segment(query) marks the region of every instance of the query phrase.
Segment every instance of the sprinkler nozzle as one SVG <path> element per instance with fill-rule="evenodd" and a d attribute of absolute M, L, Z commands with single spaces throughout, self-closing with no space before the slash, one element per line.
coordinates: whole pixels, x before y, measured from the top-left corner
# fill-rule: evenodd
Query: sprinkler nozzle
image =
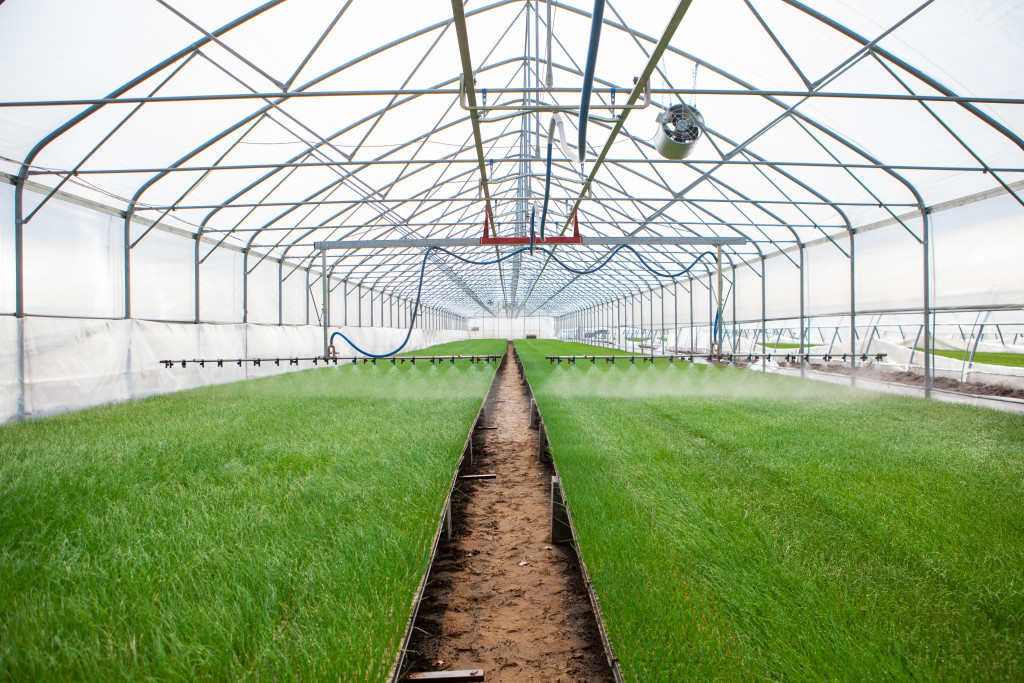
<path fill-rule="evenodd" d="M 372 365 L 376 366 L 376 359 L 374 358 L 375 359 L 371 359 Z"/>
<path fill-rule="evenodd" d="M 223 360 L 218 360 L 217 365 L 217 367 L 222 368 L 223 366 Z"/>
<path fill-rule="evenodd" d="M 357 365 L 357 360 L 358 359 L 354 358 L 352 359 L 352 363 L 354 366 Z"/>
<path fill-rule="evenodd" d="M 391 363 L 394 367 L 396 364 L 396 360 L 395 358 L 391 358 Z"/>
<path fill-rule="evenodd" d="M 631 365 L 635 365 L 635 358 L 633 357 L 631 357 L 630 360 Z"/>

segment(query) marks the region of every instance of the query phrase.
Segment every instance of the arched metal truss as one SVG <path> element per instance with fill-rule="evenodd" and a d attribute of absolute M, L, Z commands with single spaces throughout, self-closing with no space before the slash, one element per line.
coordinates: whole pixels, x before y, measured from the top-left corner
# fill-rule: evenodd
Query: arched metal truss
<path fill-rule="evenodd" d="M 308 290 L 318 287 L 315 241 L 480 236 L 489 204 L 495 235 L 528 235 L 531 210 L 543 195 L 546 116 L 537 107 L 578 103 L 590 3 L 528 0 L 410 4 L 407 32 L 381 31 L 381 43 L 355 53 L 342 49 L 347 36 L 365 38 L 393 21 L 391 4 L 353 0 L 312 11 L 298 0 L 271 0 L 212 27 L 213 12 L 183 0 L 154 0 L 155 21 L 175 28 L 163 45 L 169 56 L 140 65 L 137 75 L 101 94 L 0 102 L 0 115 L 25 116 L 58 110 L 57 123 L 0 161 L 16 189 L 16 240 L 56 192 L 69 191 L 103 203 L 123 214 L 128 279 L 132 252 L 161 228 L 185 231 L 195 238 L 195 282 L 205 261 L 226 246 L 244 251 L 246 276 L 268 258 L 282 262 L 281 279 L 307 269 Z M 1024 168 L 1021 86 L 1016 82 L 996 92 L 957 81 L 940 56 L 963 54 L 940 44 L 910 50 L 921 29 L 970 16 L 970 3 L 887 1 L 855 13 L 840 2 L 803 3 L 796 0 L 696 0 L 670 41 L 654 30 L 691 3 L 609 3 L 594 102 L 611 108 L 644 85 L 629 82 L 652 60 L 651 93 L 659 108 L 697 98 L 708 125 L 696 155 L 681 162 L 661 159 L 649 139 L 655 125 L 640 109 L 623 125 L 614 117 L 592 119 L 588 160 L 581 166 L 556 155 L 552 177 L 552 231 L 565 230 L 576 207 L 583 235 L 743 236 L 747 244 L 726 248 L 727 264 L 761 273 L 766 259 L 784 258 L 801 267 L 805 245 L 825 239 L 853 263 L 856 231 L 885 222 L 898 224 L 918 241 L 927 279 L 928 215 L 934 205 L 996 189 L 1019 201 Z M 661 285 L 627 256 L 584 278 L 549 266 L 544 258 L 521 256 L 497 266 L 473 266 L 434 255 L 423 282 L 424 303 L 453 315 L 566 315 Z M 416 293 L 423 250 L 390 248 L 331 254 L 326 266 L 337 285 L 370 287 L 380 295 L 408 299 Z M 307 25 L 287 36 L 303 45 L 286 65 L 260 46 L 291 13 Z M 643 246 L 647 259 L 666 268 L 685 266 L 700 252 L 695 246 Z M 484 104 L 502 107 L 476 119 L 459 106 L 459 75 L 469 63 L 476 82 L 466 88 Z M 164 143 L 138 155 L 139 128 L 161 123 L 190 128 L 186 135 L 150 129 Z M 1023 28 L 1024 13 L 1008 0 L 998 7 L 1010 36 Z M 581 266 L 601 258 L 604 247 L 565 250 L 562 258 Z M 1013 79 L 1013 55 L 995 54 L 991 65 Z M 473 259 L 505 252 L 505 247 L 463 247 Z M 51 188 L 29 206 L 23 191 L 32 182 Z M 745 27 L 742 46 L 722 31 L 731 24 Z M 915 147 L 918 127 L 927 128 L 932 148 Z M 125 287 L 124 316 L 131 316 L 130 287 Z M 25 312 L 19 271 L 17 314 Z M 196 283 L 196 321 L 203 319 Z"/>

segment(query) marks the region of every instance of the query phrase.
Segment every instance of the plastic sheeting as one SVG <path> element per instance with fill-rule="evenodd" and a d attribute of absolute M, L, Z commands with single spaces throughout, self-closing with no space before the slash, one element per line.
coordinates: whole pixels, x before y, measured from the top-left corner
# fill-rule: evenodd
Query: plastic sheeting
<path fill-rule="evenodd" d="M 247 324 L 196 324 L 130 320 L 97 320 L 62 318 L 31 317 L 24 319 L 24 417 L 35 417 L 207 385 L 244 380 L 313 367 L 308 361 L 298 365 L 263 363 L 258 367 L 247 364 L 225 363 L 221 369 L 211 362 L 202 367 L 195 363 L 165 369 L 160 360 L 312 357 L 323 354 L 323 329 L 316 326 L 286 326 Z M 20 393 L 18 381 L 18 319 L 6 315 L 0 318 L 0 423 L 17 418 Z M 406 330 L 374 328 L 330 328 L 347 334 L 370 351 L 388 351 L 405 339 Z M 469 334 L 461 331 L 416 329 L 404 351 L 467 338 Z M 343 345 L 338 345 L 340 355 L 356 355 Z"/>
<path fill-rule="evenodd" d="M 555 338 L 555 323 L 553 318 L 541 316 L 514 318 L 490 317 L 471 318 L 467 323 L 469 338 L 476 339 L 523 339 L 530 335 L 540 338 Z"/>

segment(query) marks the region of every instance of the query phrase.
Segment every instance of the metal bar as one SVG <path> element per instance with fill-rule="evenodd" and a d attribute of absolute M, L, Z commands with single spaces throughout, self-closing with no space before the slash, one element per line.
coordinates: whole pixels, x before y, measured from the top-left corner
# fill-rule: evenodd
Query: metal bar
<path fill-rule="evenodd" d="M 459 159 L 444 157 L 439 158 L 343 160 L 335 161 L 292 162 L 257 164 L 237 164 L 158 167 L 79 169 L 73 171 L 75 176 L 88 175 L 139 174 L 233 170 L 281 169 L 293 167 L 314 168 L 318 167 L 396 165 L 477 164 L 477 159 Z M 1021 172 L 1021 168 L 1007 167 L 898 164 L 883 164 L 832 162 L 766 161 L 755 159 L 687 159 L 682 161 L 660 158 L 607 158 L 605 164 L 665 164 L 678 165 L 682 163 L 688 165 L 714 164 L 746 166 L 870 169 L 879 170 L 900 170 L 997 173 L 1008 173 Z M 29 176 L 65 175 L 73 172 L 66 169 L 34 167 L 27 172 Z M 530 159 L 519 157 L 504 157 L 494 161 L 498 163 L 519 163 Z M 298 142 L 281 144 L 302 144 Z"/>
<path fill-rule="evenodd" d="M 459 47 L 462 69 L 462 76 L 460 80 L 460 91 L 464 90 L 470 106 L 476 106 L 476 95 L 474 81 L 474 71 L 472 65 L 465 11 L 461 0 L 452 0 L 451 4 Z M 470 118 L 472 126 L 478 164 L 486 208 L 486 216 L 490 218 L 493 225 L 493 218 L 492 203 L 488 186 L 487 170 L 479 119 L 479 115 L 475 112 L 471 112 Z"/>
<path fill-rule="evenodd" d="M 294 207 L 306 205 L 342 205 L 392 202 L 401 204 L 419 200 L 413 198 L 403 199 L 316 200 L 283 202 L 206 204 L 190 205 L 149 205 L 137 207 L 136 212 L 147 211 L 236 208 L 269 207 Z M 837 205 L 841 206 L 877 208 L 878 202 L 833 201 L 746 199 L 731 199 L 685 197 L 673 199 L 669 202 L 684 201 L 697 204 L 704 203 L 783 205 L 830 206 Z M 603 197 L 599 199 L 584 198 L 580 201 L 592 201 L 601 204 L 609 202 L 665 201 L 665 197 Z M 462 197 L 439 200 L 445 202 L 463 202 L 472 203 L 480 201 L 474 197 Z M 886 202 L 887 207 L 919 207 L 915 202 Z M 647 221 L 634 220 L 628 222 L 641 222 L 645 225 L 651 224 Z"/>
<path fill-rule="evenodd" d="M 726 236 L 716 237 L 682 236 L 675 237 L 653 236 L 603 236 L 599 237 L 581 237 L 578 242 L 553 242 L 562 246 L 663 245 L 700 245 L 704 246 L 739 245 L 748 243 L 747 238 Z M 479 238 L 408 238 L 391 240 L 343 240 L 314 242 L 313 246 L 317 251 L 335 249 L 377 249 L 400 248 L 447 247 L 489 246 Z M 529 244 L 529 238 L 506 238 L 510 240 L 526 240 L 513 242 L 507 244 Z M 549 242 L 536 240 L 535 244 L 545 244 Z"/>
<path fill-rule="evenodd" d="M 118 97 L 51 100 L 0 101 L 0 108 L 21 108 L 67 106 L 71 107 L 116 104 L 162 103 L 278 98 L 285 99 L 299 99 L 313 97 L 334 97 L 455 95 L 460 95 L 460 88 L 343 90 L 198 94 L 194 95 Z M 804 97 L 830 99 L 861 99 L 924 102 L 947 102 L 965 104 L 1024 105 L 1024 99 L 1014 98 L 943 95 L 914 95 L 890 93 L 830 92 L 791 90 L 745 89 L 700 89 L 650 88 L 651 95 L 749 96 L 768 97 Z M 577 94 L 578 88 L 506 88 L 488 88 L 489 92 L 500 94 Z M 609 94 L 613 91 L 620 93 L 626 88 L 593 88 L 594 94 Z"/>

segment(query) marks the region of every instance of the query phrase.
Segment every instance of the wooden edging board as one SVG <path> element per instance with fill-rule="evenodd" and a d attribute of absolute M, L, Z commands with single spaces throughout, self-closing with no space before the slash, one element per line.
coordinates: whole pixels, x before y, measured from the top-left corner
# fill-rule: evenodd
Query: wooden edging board
<path fill-rule="evenodd" d="M 492 381 L 475 418 L 469 430 L 463 450 L 452 477 L 431 546 L 427 568 L 418 586 L 412 601 L 411 610 L 407 625 L 392 664 L 387 680 L 391 683 L 399 683 L 403 677 L 403 670 L 408 646 L 411 639 L 420 604 L 432 570 L 442 533 L 447 529 L 450 537 L 451 529 L 451 497 L 460 475 L 466 464 L 473 464 L 473 436 L 480 422 L 485 419 L 487 400 L 494 389 L 498 374 L 508 354 L 502 356 L 496 367 Z"/>
<path fill-rule="evenodd" d="M 552 464 L 563 504 L 564 512 L 567 519 L 571 541 L 578 559 L 589 599 L 594 612 L 598 630 L 607 660 L 616 683 L 623 683 L 622 673 L 605 626 L 602 612 L 580 548 L 568 500 L 564 491 L 561 487 L 561 477 L 555 460 L 552 454 L 546 451 L 548 445 L 544 421 L 521 362 L 516 354 L 519 371 L 531 402 L 531 412 L 536 411 L 536 418 L 538 433 L 539 458 L 546 460 Z"/>

